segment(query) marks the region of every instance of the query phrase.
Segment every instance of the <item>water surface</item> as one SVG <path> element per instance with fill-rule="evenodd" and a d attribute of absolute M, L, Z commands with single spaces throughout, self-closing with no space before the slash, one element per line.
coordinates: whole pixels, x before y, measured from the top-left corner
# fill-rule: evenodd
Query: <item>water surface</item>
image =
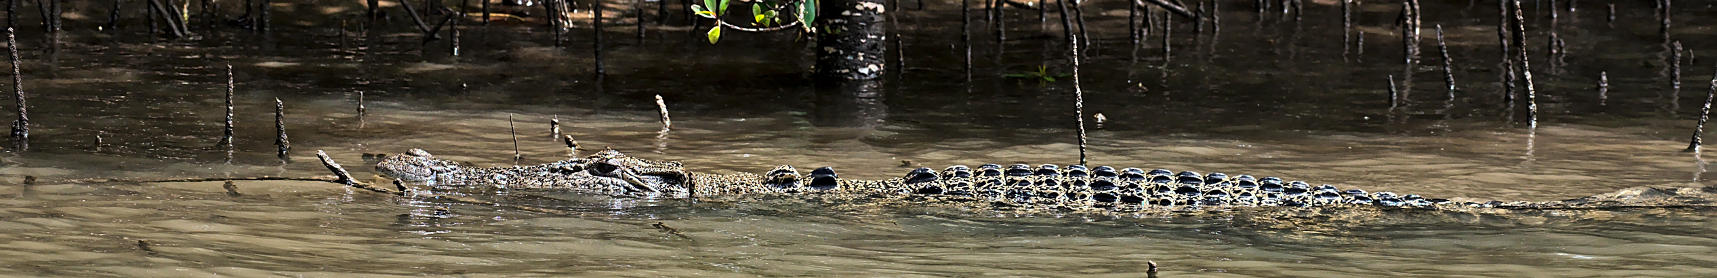
<path fill-rule="evenodd" d="M 820 89 L 807 78 L 811 51 L 791 35 L 732 35 L 713 47 L 675 19 L 635 40 L 630 25 L 608 26 L 607 76 L 592 75 L 588 25 L 575 25 L 566 48 L 554 48 L 542 26 L 514 23 L 463 27 L 460 57 L 450 57 L 446 39 L 424 43 L 403 16 L 339 44 L 337 19 L 357 20 L 362 9 L 312 9 L 310 4 L 279 5 L 276 34 L 260 35 L 226 27 L 194 41 L 149 41 L 136 17 L 114 34 L 91 31 L 105 20 L 105 6 L 71 4 L 62 50 L 47 54 L 39 30 L 21 30 L 26 90 L 31 94 L 32 148 L 22 153 L 8 147 L 0 171 L 0 265 L 22 276 L 330 275 L 334 274 L 520 276 L 1140 276 L 1148 260 L 1161 264 L 1163 276 L 1713 276 L 1716 223 L 1707 210 L 1630 210 L 1609 212 L 1466 215 L 1358 209 L 1308 218 L 1266 209 L 1120 218 L 1081 214 L 1008 214 L 900 204 L 831 203 L 784 199 L 722 203 L 592 198 L 497 198 L 515 204 L 553 208 L 557 213 L 383 195 L 316 182 L 240 181 L 233 196 L 218 183 L 66 184 L 52 181 L 96 177 L 225 177 L 326 175 L 313 154 L 322 149 L 367 180 L 373 175 L 363 155 L 423 148 L 444 157 L 490 166 L 513 165 L 514 134 L 525 165 L 563 159 L 569 155 L 547 128 L 553 117 L 589 151 L 611 148 L 644 158 L 683 161 L 692 171 L 762 172 L 777 165 L 834 166 L 844 178 L 891 178 L 917 167 L 992 163 L 1077 164 L 1071 83 L 1003 78 L 1045 65 L 1053 72 L 1071 72 L 1053 15 L 1040 31 L 1034 10 L 1009 10 L 1008 39 L 998 46 L 979 9 L 973 22 L 973 69 L 967 81 L 955 3 L 931 2 L 920 12 L 907 0 L 897 15 L 906 68 L 887 75 L 879 92 L 856 96 Z M 1707 5 L 1678 2 L 1672 34 L 1687 50 L 1679 95 L 1669 85 L 1667 54 L 1649 4 L 1617 3 L 1618 21 L 1606 23 L 1604 6 L 1586 2 L 1554 23 L 1570 54 L 1551 63 L 1543 46 L 1552 22 L 1536 8 L 1529 38 L 1540 109 L 1537 128 L 1528 128 L 1523 105 L 1511 113 L 1503 102 L 1493 3 L 1424 3 L 1427 25 L 1442 24 L 1456 65 L 1456 99 L 1445 91 L 1432 29 L 1426 28 L 1423 65 L 1404 68 L 1394 25 L 1397 6 L 1372 2 L 1356 18 L 1367 44 L 1343 58 L 1339 9 L 1334 3 L 1308 2 L 1301 22 L 1271 11 L 1259 20 L 1251 1 L 1223 1 L 1220 33 L 1195 35 L 1187 23 L 1173 25 L 1172 56 L 1163 57 L 1159 28 L 1136 51 L 1126 39 L 1126 10 L 1116 3 L 1089 3 L 1087 28 L 1095 39 L 1080 67 L 1086 110 L 1108 118 L 1099 128 L 1090 120 L 1090 164 L 1254 175 L 1465 200 L 1555 201 L 1636 186 L 1691 186 L 1710 183 L 1700 154 L 1682 152 L 1703 97 L 1712 30 L 1692 19 L 1713 14 Z M 237 151 L 230 164 L 216 145 L 221 129 L 225 66 L 231 64 L 237 81 Z M 274 155 L 273 99 L 284 101 L 293 160 L 283 165 Z M 658 93 L 668 100 L 675 128 L 663 134 L 653 102 Z M 1391 109 L 1386 92 L 1392 74 L 1406 100 Z M 1599 72 L 1608 72 L 1610 91 L 1601 106 L 1595 88 Z M 651 226 L 659 222 L 680 232 L 679 236 Z"/>

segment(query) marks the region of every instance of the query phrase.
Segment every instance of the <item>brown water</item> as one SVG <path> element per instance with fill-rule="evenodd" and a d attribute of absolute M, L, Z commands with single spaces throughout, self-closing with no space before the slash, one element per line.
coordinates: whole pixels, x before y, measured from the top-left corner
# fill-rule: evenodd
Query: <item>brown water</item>
<path fill-rule="evenodd" d="M 835 166 L 845 178 L 894 178 L 912 167 L 991 163 L 1076 163 L 1071 85 L 1001 78 L 1046 64 L 1055 72 L 1070 71 L 1056 32 L 1039 32 L 1035 11 L 1010 10 L 1008 42 L 998 48 L 979 10 L 975 10 L 972 81 L 965 80 L 954 4 L 936 2 L 923 11 L 897 7 L 907 69 L 889 74 L 878 98 L 843 97 L 816 89 L 805 76 L 810 54 L 789 35 L 730 34 L 717 46 L 678 23 L 652 28 L 640 46 L 629 25 L 608 27 L 607 77 L 592 78 L 588 25 L 576 25 L 566 49 L 553 49 L 540 25 L 465 26 L 461 57 L 449 58 L 445 39 L 424 45 L 403 16 L 340 49 L 333 18 L 355 18 L 361 9 L 279 4 L 275 35 L 261 36 L 226 27 L 200 41 L 149 43 L 135 17 L 115 35 L 90 31 L 105 18 L 105 5 L 71 3 L 64 49 L 48 55 L 35 28 L 23 29 L 25 88 L 31 93 L 32 149 L 4 153 L 0 191 L 0 267 L 20 276 L 372 275 L 565 276 L 1141 276 L 1147 260 L 1161 264 L 1163 276 L 1717 276 L 1717 221 L 1705 210 L 1636 210 L 1586 214 L 1494 215 L 1456 220 L 1408 212 L 1372 211 L 1321 219 L 1272 218 L 1270 211 L 1232 211 L 1136 219 L 1083 215 L 1001 215 L 909 206 L 769 200 L 722 203 L 561 198 L 528 202 L 563 214 L 382 195 L 313 182 L 239 182 L 232 196 L 219 183 L 57 184 L 54 180 L 94 177 L 325 176 L 313 155 L 323 149 L 363 177 L 371 176 L 362 154 L 421 148 L 445 157 L 493 166 L 512 165 L 511 116 L 526 164 L 563 159 L 567 152 L 549 134 L 547 121 L 556 116 L 586 149 L 612 148 L 645 158 L 682 161 L 694 171 L 759 172 L 777 165 Z M 1695 55 L 1683 65 L 1681 94 L 1669 94 L 1664 51 L 1649 4 L 1617 3 L 1618 22 L 1608 24 L 1601 3 L 1584 2 L 1556 22 L 1570 54 L 1557 63 L 1543 62 L 1549 19 L 1535 10 L 1530 41 L 1541 110 L 1537 128 L 1527 128 L 1522 110 L 1511 117 L 1502 104 L 1493 2 L 1468 6 L 1426 1 L 1424 65 L 1405 72 L 1392 24 L 1398 6 L 1372 2 L 1357 19 L 1368 41 L 1364 56 L 1343 62 L 1338 7 L 1310 0 L 1302 23 L 1271 13 L 1260 22 L 1248 1 L 1224 1 L 1220 35 L 1195 36 L 1187 24 L 1174 25 L 1174 56 L 1163 58 L 1157 29 L 1137 52 L 1127 45 L 1124 10 L 1116 3 L 1087 3 L 1090 34 L 1097 38 L 1081 68 L 1087 111 L 1109 119 L 1090 133 L 1090 164 L 1273 176 L 1373 190 L 1472 200 L 1560 200 L 1636 186 L 1687 186 L 1710 183 L 1699 154 L 1681 152 L 1703 96 L 1712 30 L 1697 19 L 1714 15 L 1705 3 L 1676 3 L 1674 37 Z M 217 147 L 226 64 L 237 71 L 238 152 L 230 165 Z M 1443 89 L 1432 24 L 1446 27 L 1460 89 L 1451 103 Z M 273 155 L 272 99 L 284 100 L 295 161 L 283 166 Z M 652 95 L 668 99 L 675 128 L 660 134 Z M 1396 75 L 1409 100 L 1392 111 L 1387 100 L 1388 75 Z M 1609 71 L 1609 99 L 1600 107 L 1594 88 L 1599 71 Z M 657 221 L 681 231 L 681 237 L 651 227 Z M 26 175 L 42 180 L 34 185 L 17 184 Z M 355 112 L 362 91 L 367 114 Z"/>

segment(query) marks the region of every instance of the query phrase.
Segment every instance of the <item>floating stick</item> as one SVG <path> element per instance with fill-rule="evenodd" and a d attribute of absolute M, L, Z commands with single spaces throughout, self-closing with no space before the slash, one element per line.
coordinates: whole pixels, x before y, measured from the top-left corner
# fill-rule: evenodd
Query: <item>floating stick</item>
<path fill-rule="evenodd" d="M 348 171 L 339 164 L 331 159 L 323 150 L 317 150 L 317 155 L 319 159 L 326 168 L 335 174 L 337 178 L 334 182 L 350 186 L 356 186 L 358 183 L 356 179 L 352 178 Z"/>
<path fill-rule="evenodd" d="M 28 149 L 29 125 L 26 96 L 21 85 L 20 58 L 15 37 L 15 30 L 8 27 L 7 32 L 9 59 L 11 65 L 12 73 L 13 88 L 15 93 L 15 100 L 18 117 L 11 127 L 11 136 L 14 141 L 15 149 L 20 152 L 24 151 Z M 16 2 L 16 0 L 12 0 L 8 2 Z"/>
<path fill-rule="evenodd" d="M 1698 152 L 1702 143 L 1702 135 L 1703 127 L 1708 120 L 1713 100 L 1717 98 L 1717 76 L 1714 76 L 1710 84 L 1706 101 L 1702 107 L 1695 129 L 1690 140 L 1690 145 L 1683 152 Z"/>
<path fill-rule="evenodd" d="M 1440 24 L 1436 24 L 1436 28 L 1438 45 L 1443 62 L 1444 79 L 1448 90 L 1448 95 L 1451 100 L 1455 98 L 1456 87 L 1454 77 L 1452 73 L 1452 61 L 1450 57 L 1448 49 L 1444 41 L 1442 28 Z"/>
<path fill-rule="evenodd" d="M 657 105 L 659 109 L 659 113 L 661 120 L 663 130 L 671 129 L 672 124 L 670 119 L 668 110 L 663 97 L 659 95 L 655 95 L 655 100 Z"/>
<path fill-rule="evenodd" d="M 278 158 L 284 163 L 290 161 L 290 157 L 289 153 L 291 146 L 286 131 L 284 116 L 284 107 L 283 103 L 279 98 L 275 98 L 276 105 L 275 113 L 275 117 L 277 128 L 277 136 L 276 141 Z"/>

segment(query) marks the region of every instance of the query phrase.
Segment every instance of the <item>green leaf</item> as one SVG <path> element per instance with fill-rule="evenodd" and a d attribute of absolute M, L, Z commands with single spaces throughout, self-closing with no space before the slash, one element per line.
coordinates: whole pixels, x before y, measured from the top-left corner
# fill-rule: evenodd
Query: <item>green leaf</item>
<path fill-rule="evenodd" d="M 718 4 L 717 0 L 704 0 L 704 7 L 706 11 L 710 11 L 714 15 L 720 15 L 720 10 L 717 5 Z"/>
<path fill-rule="evenodd" d="M 814 30 L 813 27 L 817 14 L 817 6 L 818 4 L 817 0 L 804 0 L 799 2 L 797 9 L 798 17 L 801 24 L 808 32 Z"/>
<path fill-rule="evenodd" d="M 751 6 L 754 17 L 754 21 L 760 24 L 764 22 L 765 16 L 761 5 L 753 4 Z"/>
<path fill-rule="evenodd" d="M 722 27 L 720 26 L 716 26 L 710 30 L 707 34 L 708 41 L 712 44 L 716 44 L 719 40 L 721 35 L 721 31 Z"/>
<path fill-rule="evenodd" d="M 704 6 L 695 4 L 691 6 L 694 14 L 704 17 L 709 18 L 715 18 L 715 13 L 706 9 Z"/>
<path fill-rule="evenodd" d="M 729 0 L 720 0 L 720 4 L 719 8 L 716 12 L 720 15 L 724 15 L 729 5 Z"/>
<path fill-rule="evenodd" d="M 1056 78 L 1051 76 L 1043 76 L 1043 78 L 1045 81 L 1054 82 L 1056 81 Z"/>

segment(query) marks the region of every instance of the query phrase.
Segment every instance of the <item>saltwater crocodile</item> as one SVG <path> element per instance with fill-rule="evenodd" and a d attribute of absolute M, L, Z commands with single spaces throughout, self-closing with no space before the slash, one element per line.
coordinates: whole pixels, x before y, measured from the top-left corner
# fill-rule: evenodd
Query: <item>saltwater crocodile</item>
<path fill-rule="evenodd" d="M 876 180 L 842 179 L 828 166 L 802 174 L 791 166 L 781 166 L 762 174 L 703 174 L 685 170 L 680 163 L 634 158 L 610 149 L 585 157 L 531 166 L 477 167 L 438 158 L 418 148 L 408 152 L 383 158 L 376 166 L 378 172 L 398 179 L 443 188 L 551 189 L 631 198 L 723 198 L 754 195 L 814 194 L 832 196 L 910 197 L 948 201 L 982 202 L 1007 207 L 1071 210 L 1134 211 L 1160 208 L 1174 210 L 1207 207 L 1286 207 L 1365 206 L 1432 209 L 1477 208 L 1572 209 L 1647 207 L 1712 207 L 1717 186 L 1666 188 L 1637 187 L 1589 197 L 1551 202 L 1453 202 L 1447 199 L 1350 189 L 1265 177 L 1154 169 L 1043 165 L 1038 166 L 986 164 L 975 168 L 957 164 L 938 171 L 920 167 L 899 178 Z"/>

